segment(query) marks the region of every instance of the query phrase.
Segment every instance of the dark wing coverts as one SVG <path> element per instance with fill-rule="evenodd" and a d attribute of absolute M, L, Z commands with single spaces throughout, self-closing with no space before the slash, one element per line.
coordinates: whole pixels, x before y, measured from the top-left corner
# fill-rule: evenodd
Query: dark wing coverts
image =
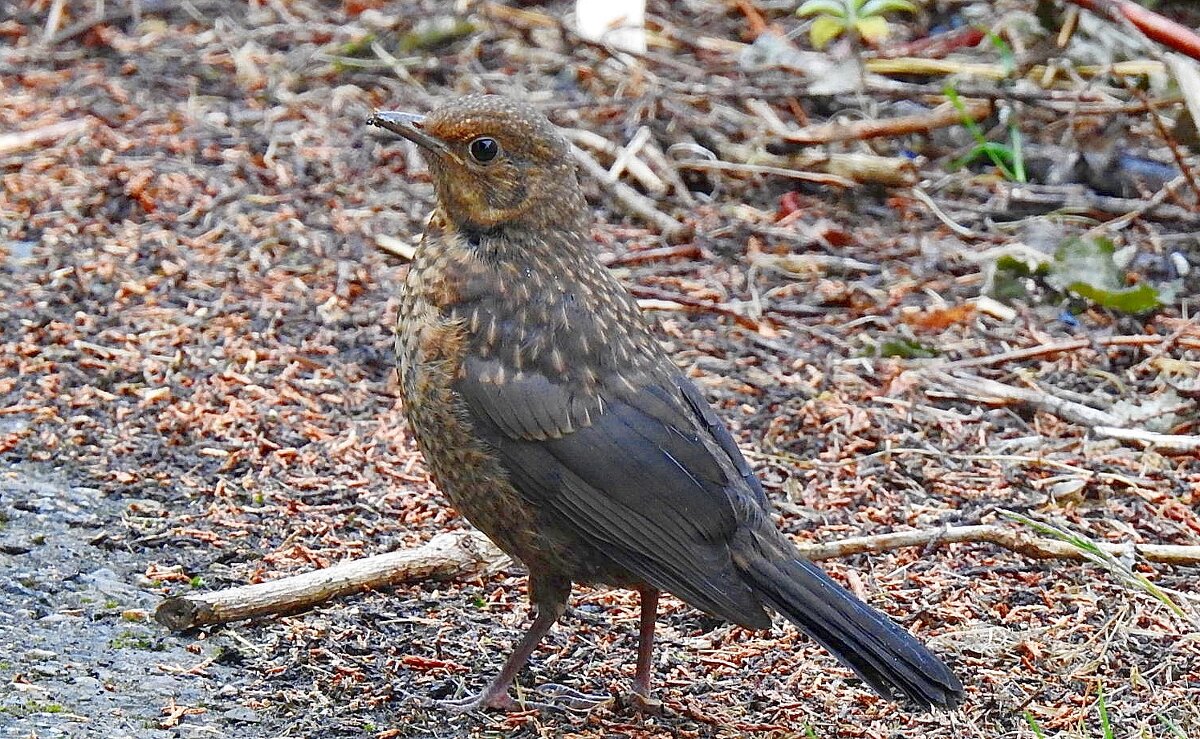
<path fill-rule="evenodd" d="M 455 388 L 465 402 L 478 433 L 497 450 L 516 487 L 578 536 L 654 586 L 674 593 L 708 612 L 750 627 L 765 628 L 771 623 L 759 600 L 734 569 L 727 547 L 747 509 L 762 509 L 763 494 L 732 439 L 692 384 L 677 373 L 640 373 L 631 381 L 610 374 L 587 397 L 537 371 L 508 375 L 503 383 L 491 381 L 500 360 L 467 358 Z"/>

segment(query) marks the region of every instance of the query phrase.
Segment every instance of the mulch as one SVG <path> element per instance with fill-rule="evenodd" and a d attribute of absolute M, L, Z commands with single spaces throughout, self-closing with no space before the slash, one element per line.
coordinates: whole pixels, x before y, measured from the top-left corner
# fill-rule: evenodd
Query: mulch
<path fill-rule="evenodd" d="M 0 157 L 0 452 L 7 462 L 59 468 L 114 497 L 147 500 L 143 515 L 115 521 L 104 545 L 138 551 L 161 594 L 261 581 L 428 540 L 435 532 L 466 527 L 429 482 L 397 398 L 391 331 L 406 263 L 375 245 L 379 234 L 414 242 L 433 201 L 428 177 L 413 150 L 365 129 L 372 108 L 427 109 L 441 99 L 476 90 L 524 95 L 566 128 L 590 130 L 621 147 L 643 126 L 668 163 L 684 152 L 780 148 L 744 101 L 762 99 L 785 121 L 822 120 L 861 102 L 855 95 L 806 97 L 794 71 L 746 68 L 735 51 L 706 39 L 748 44 L 752 14 L 790 31 L 800 23 L 777 3 L 650 3 L 661 43 L 632 65 L 564 29 L 565 3 L 470 6 L 462 17 L 436 1 L 148 4 L 142 16 L 86 26 L 90 10 L 71 7 L 57 27 L 74 32 L 43 44 L 48 1 L 8 0 L 0 40 L 0 133 L 33 132 L 74 121 L 53 138 Z M 1076 304 L 1016 302 L 1011 316 L 989 314 L 975 303 L 989 277 L 980 253 L 1001 243 L 1038 241 L 1037 219 L 994 218 L 1005 183 L 977 169 L 948 170 L 969 140 L 939 133 L 830 145 L 830 151 L 907 157 L 917 145 L 923 181 L 937 173 L 944 211 L 985 236 L 974 240 L 951 229 L 905 187 L 834 187 L 760 174 L 669 167 L 654 207 L 691 228 L 687 249 L 665 243 L 654 226 L 623 208 L 608 184 L 587 180 L 601 254 L 646 305 L 662 340 L 726 418 L 769 490 L 784 530 L 805 541 L 996 520 L 996 509 L 1013 509 L 1100 541 L 1196 545 L 1200 539 L 1200 456 L 1191 452 L 1102 438 L 1048 410 L 945 391 L 923 379 L 922 367 L 1078 338 L 1149 335 L 1155 343 L 1103 344 L 973 367 L 972 374 L 1119 411 L 1165 434 L 1200 435 L 1194 380 L 1200 368 L 1200 324 L 1192 320 L 1200 284 L 1200 242 L 1187 222 L 1139 217 L 1117 236 L 1141 249 L 1133 268 L 1150 277 L 1167 270 L 1176 251 L 1194 264 L 1173 304 L 1141 317 Z M 247 673 L 240 700 L 266 718 L 243 735 L 284 736 L 1028 736 L 1027 711 L 1050 736 L 1099 736 L 1098 691 L 1118 735 L 1200 734 L 1200 654 L 1194 568 L 1136 565 L 1184 614 L 1089 563 L 1032 561 L 990 545 L 957 544 L 851 557 L 828 568 L 946 656 L 969 686 L 965 706 L 953 715 L 908 716 L 874 696 L 790 626 L 759 634 L 719 623 L 668 598 L 660 620 L 656 678 L 666 715 L 643 717 L 619 702 L 585 716 L 547 711 L 447 718 L 421 701 L 479 688 L 500 663 L 528 619 L 521 572 L 362 595 L 306 613 L 211 631 Z M 620 694 L 632 674 L 637 602 L 625 591 L 580 590 L 571 613 L 536 655 L 524 689 L 557 682 L 585 692 Z M 1028 136 L 1059 141 L 1063 112 L 1028 99 L 1018 109 Z M 1132 116 L 1121 143 L 1162 152 L 1156 128 Z M 936 351 L 934 360 L 880 355 L 895 341 Z M 1138 102 L 1126 85 L 1104 79 L 1083 91 Z M 911 101 L 872 96 L 870 116 L 910 111 Z M 1055 233 L 1080 233 L 1111 215 L 1054 221 Z M 1175 207 L 1192 209 L 1185 187 Z"/>

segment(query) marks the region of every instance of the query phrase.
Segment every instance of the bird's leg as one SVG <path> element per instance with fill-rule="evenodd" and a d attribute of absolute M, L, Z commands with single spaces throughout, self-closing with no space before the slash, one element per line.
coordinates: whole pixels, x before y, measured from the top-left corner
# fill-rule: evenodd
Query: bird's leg
<path fill-rule="evenodd" d="M 643 711 L 654 712 L 661 710 L 661 703 L 650 696 L 650 684 L 654 634 L 656 622 L 659 591 L 651 586 L 645 586 L 639 589 L 641 610 L 640 615 L 639 643 L 637 661 L 631 699 L 635 706 Z"/>
<path fill-rule="evenodd" d="M 525 665 L 536 648 L 565 611 L 570 591 L 570 582 L 536 579 L 531 576 L 529 585 L 531 602 L 535 604 L 537 614 L 532 624 L 510 655 L 499 673 L 481 693 L 464 699 L 451 701 L 439 701 L 440 706 L 455 712 L 464 712 L 489 708 L 508 710 L 516 709 L 519 704 L 507 693 L 517 674 Z"/>

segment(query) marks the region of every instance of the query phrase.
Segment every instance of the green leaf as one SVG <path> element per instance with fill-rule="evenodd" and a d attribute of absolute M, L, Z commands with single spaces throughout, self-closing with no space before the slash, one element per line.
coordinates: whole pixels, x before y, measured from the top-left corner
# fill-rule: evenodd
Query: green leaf
<path fill-rule="evenodd" d="M 1110 722 L 1102 683 L 1098 688 L 1098 710 L 1104 739 L 1114 739 L 1114 733 Z"/>
<path fill-rule="evenodd" d="M 1027 178 L 1023 153 L 1023 140 L 1019 128 L 1014 124 L 1010 126 L 1010 140 L 1011 144 L 1010 148 L 1012 167 L 1014 178 L 1017 182 L 1023 183 L 1027 182 Z"/>
<path fill-rule="evenodd" d="M 1186 735 L 1181 728 L 1169 719 L 1161 714 L 1155 714 L 1160 721 L 1176 739 L 1187 739 Z"/>
<path fill-rule="evenodd" d="M 862 38 L 871 43 L 878 43 L 886 39 L 890 32 L 889 22 L 881 15 L 861 17 L 854 24 L 857 31 Z"/>
<path fill-rule="evenodd" d="M 923 358 L 933 358 L 939 356 L 940 352 L 936 349 L 922 344 L 913 340 L 901 337 L 897 337 L 882 341 L 876 348 L 877 355 L 883 357 L 896 357 L 908 359 Z"/>
<path fill-rule="evenodd" d="M 1111 241 L 1099 238 L 1090 240 L 1072 239 L 1060 246 L 1049 266 L 1047 282 L 1057 290 L 1077 295 L 1104 307 L 1130 314 L 1146 313 L 1162 305 L 1160 293 L 1154 286 L 1144 283 L 1132 286 L 1127 285 L 1122 271 L 1113 260 L 1115 248 Z"/>
<path fill-rule="evenodd" d="M 824 15 L 815 19 L 810 28 L 810 42 L 814 48 L 821 49 L 844 32 L 845 26 L 842 20 L 828 15 Z"/>
<path fill-rule="evenodd" d="M 843 2 L 836 0 L 808 0 L 796 10 L 796 16 L 805 17 L 821 14 L 832 16 L 836 18 L 844 18 L 846 15 L 846 8 Z"/>
<path fill-rule="evenodd" d="M 1012 75 L 1016 69 L 1016 57 L 1010 45 L 1000 36 L 993 32 L 989 31 L 985 34 L 987 38 L 1000 55 L 1003 66 L 1007 75 Z"/>
<path fill-rule="evenodd" d="M 880 16 L 888 12 L 905 12 L 916 14 L 919 12 L 919 7 L 908 0 L 868 0 L 859 7 L 859 14 L 862 16 Z"/>
<path fill-rule="evenodd" d="M 1010 510 L 1000 508 L 996 511 L 1003 517 L 1025 525 L 1040 533 L 1062 541 L 1080 551 L 1084 558 L 1107 569 L 1109 573 L 1121 579 L 1128 585 L 1140 588 L 1168 608 L 1182 620 L 1194 623 L 1187 613 L 1171 599 L 1169 595 L 1142 574 L 1134 570 L 1122 560 L 1100 548 L 1096 543 L 1084 535 L 1061 529 L 1050 524 L 1036 520 Z"/>
<path fill-rule="evenodd" d="M 1047 268 L 1044 263 L 1032 268 L 1029 263 L 1009 255 L 1004 255 L 997 259 L 991 281 L 990 290 L 990 295 L 998 300 L 1009 302 L 1014 300 L 1028 298 L 1028 292 L 1026 288 L 1027 280 L 1045 272 Z"/>
<path fill-rule="evenodd" d="M 1097 289 L 1084 283 L 1074 283 L 1068 286 L 1068 290 L 1103 307 L 1134 315 L 1147 313 L 1161 306 L 1159 292 L 1152 286 L 1145 283 L 1119 290 L 1105 290 Z"/>
<path fill-rule="evenodd" d="M 984 141 L 978 144 L 962 157 L 951 163 L 951 167 L 956 169 L 976 160 L 985 157 L 991 161 L 1005 179 L 1016 180 L 1016 176 L 1011 166 L 1016 158 L 1011 148 L 1006 145 L 995 142 Z"/>
<path fill-rule="evenodd" d="M 1024 713 L 1027 722 L 1037 739 L 1045 739 L 1045 735 L 1033 716 L 1027 709 Z"/>

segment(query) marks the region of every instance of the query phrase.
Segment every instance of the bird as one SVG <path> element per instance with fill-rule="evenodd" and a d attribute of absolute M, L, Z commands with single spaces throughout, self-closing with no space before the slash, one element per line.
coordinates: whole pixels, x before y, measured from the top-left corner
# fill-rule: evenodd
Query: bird
<path fill-rule="evenodd" d="M 773 610 L 813 638 L 880 695 L 922 710 L 955 708 L 965 688 L 945 663 L 899 625 L 852 594 L 799 552 L 773 522 L 767 494 L 721 419 L 658 341 L 634 298 L 599 260 L 590 234 L 592 220 L 567 141 L 544 115 L 526 103 L 503 96 L 474 94 L 444 102 L 425 114 L 376 110 L 366 122 L 413 142 L 427 164 L 437 202 L 402 285 L 396 329 L 399 392 L 407 418 L 432 479 L 457 511 L 526 569 L 534 620 L 498 673 L 479 693 L 441 703 L 456 711 L 518 708 L 509 691 L 518 673 L 566 609 L 574 584 L 634 589 L 640 596 L 639 644 L 631 697 L 649 706 L 654 631 L 660 592 L 668 592 L 703 612 L 750 629 L 769 629 Z"/>

